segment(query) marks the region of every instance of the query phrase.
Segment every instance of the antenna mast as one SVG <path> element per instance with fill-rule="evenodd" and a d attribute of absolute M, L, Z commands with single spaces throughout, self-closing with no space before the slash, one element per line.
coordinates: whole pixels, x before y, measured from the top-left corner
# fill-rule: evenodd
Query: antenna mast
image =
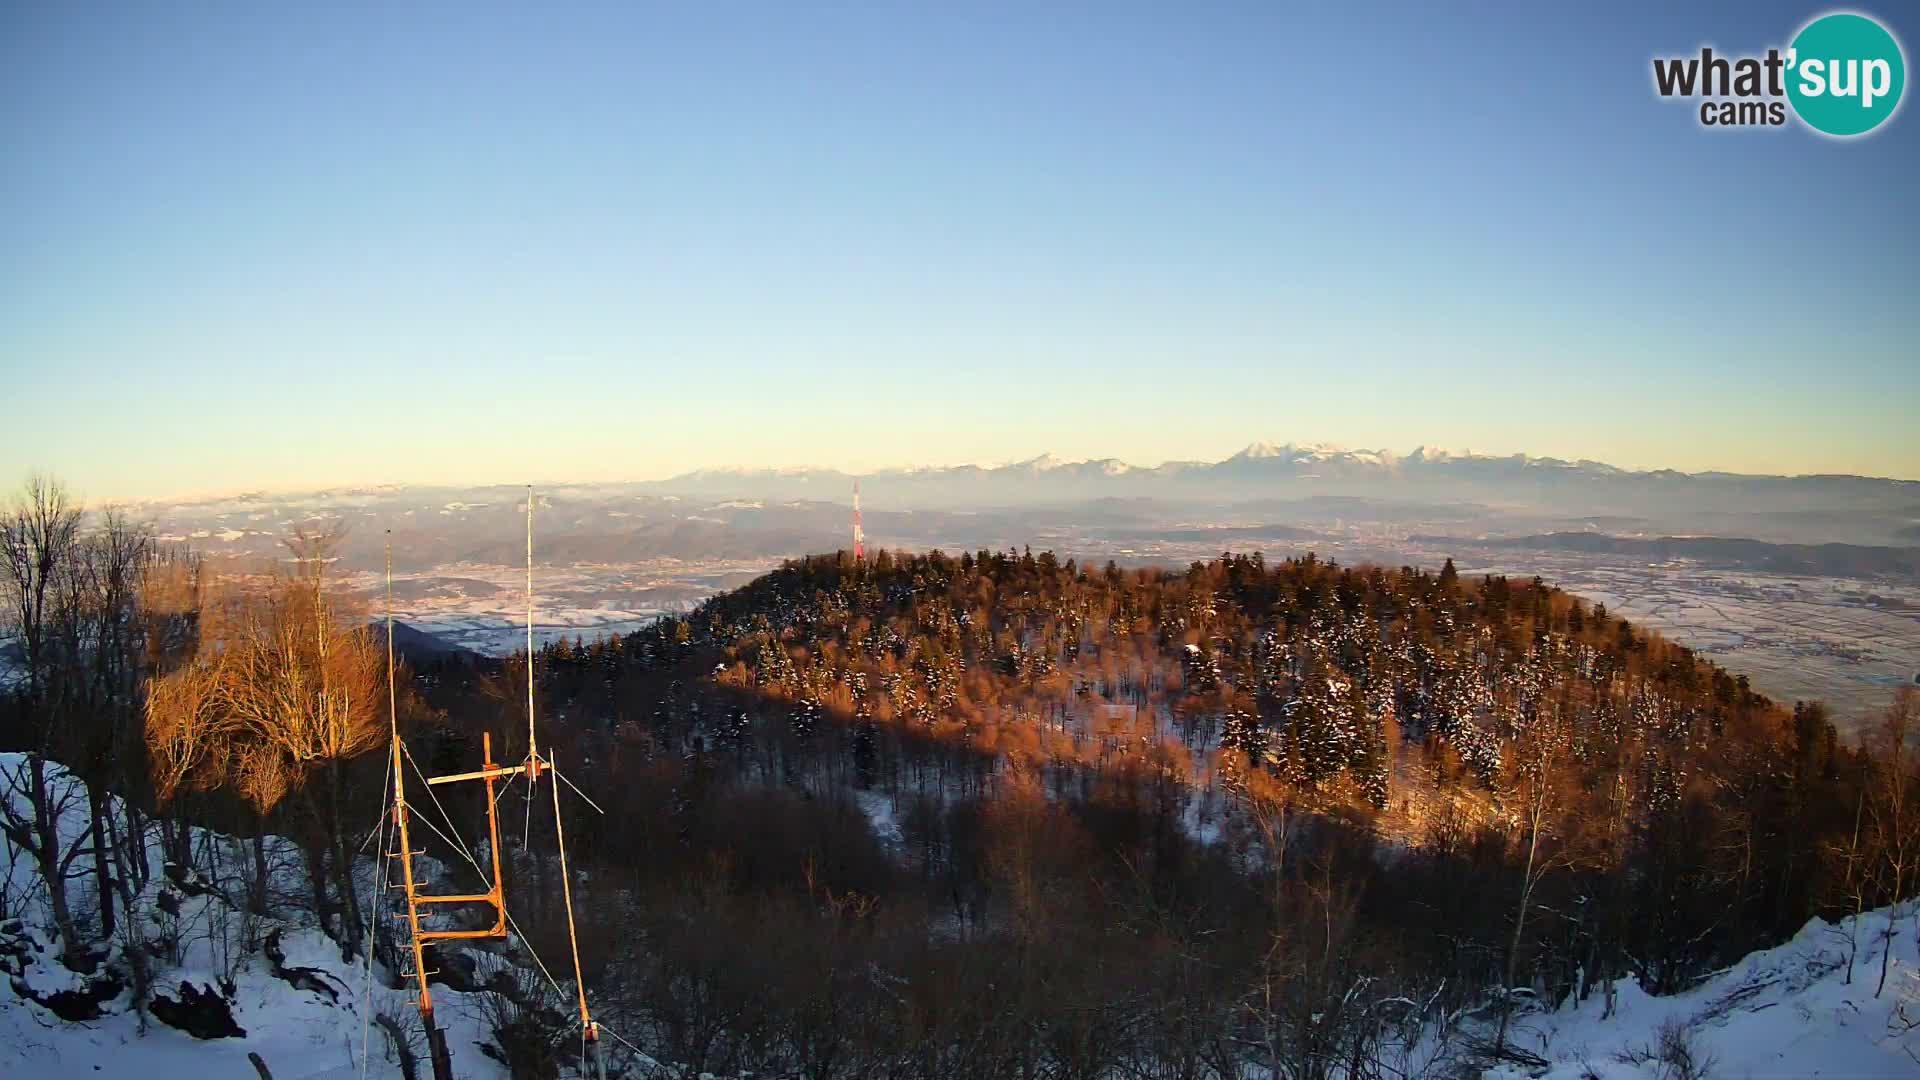
<path fill-rule="evenodd" d="M 403 868 L 403 882 L 414 967 L 411 974 L 418 986 L 417 1006 L 428 1038 L 430 1060 L 435 1080 L 452 1080 L 451 1057 L 443 1033 L 435 1023 L 424 948 L 433 940 L 492 938 L 506 938 L 507 930 L 494 785 L 497 779 L 526 771 L 524 765 L 501 769 L 492 762 L 490 733 L 483 732 L 483 770 L 426 779 L 428 786 L 480 778 L 485 783 L 492 869 L 492 886 L 485 894 L 425 895 L 419 892 L 412 858 L 421 853 L 411 849 L 408 806 L 405 795 L 404 768 L 410 759 L 399 736 L 397 724 L 397 672 L 392 593 L 391 529 L 388 532 L 386 551 L 386 635 L 393 787 L 392 808 L 399 850 L 395 854 Z M 421 905 L 437 903 L 469 904 L 482 902 L 494 909 L 494 924 L 485 930 L 430 930 L 421 928 Z"/>
<path fill-rule="evenodd" d="M 853 548 L 853 556 L 856 561 L 864 561 L 865 555 L 864 536 L 860 504 L 860 488 L 859 481 L 856 477 L 853 486 L 852 532 Z"/>
<path fill-rule="evenodd" d="M 443 1033 L 435 1025 L 424 947 L 434 940 L 507 938 L 509 927 L 502 880 L 503 854 L 497 820 L 496 781 L 524 773 L 529 781 L 529 800 L 543 771 L 555 772 L 552 803 L 582 1032 L 584 1064 L 590 1077 L 603 1077 L 599 1053 L 599 1027 L 589 1011 L 579 953 L 558 788 L 560 778 L 550 758 L 541 756 L 536 742 L 533 631 L 533 529 L 534 489 L 529 485 L 527 509 L 527 666 L 528 752 L 521 765 L 498 766 L 491 757 L 491 733 L 482 731 L 483 767 L 477 771 L 425 778 L 429 786 L 476 780 L 485 782 L 492 870 L 491 886 L 488 892 L 451 895 L 421 895 L 412 859 L 421 853 L 411 849 L 403 770 L 412 760 L 398 734 L 390 529 L 387 550 L 387 643 L 394 816 L 402 868 L 415 970 L 407 974 L 418 982 L 418 1006 L 428 1038 L 435 1080 L 452 1079 L 451 1061 Z M 432 904 L 485 904 L 494 910 L 493 925 L 481 930 L 434 930 L 421 928 L 421 905 Z"/>
<path fill-rule="evenodd" d="M 534 659 L 533 530 L 533 520 L 535 493 L 532 485 L 528 485 L 526 512 L 526 597 L 527 605 L 526 650 L 527 710 L 528 720 L 528 754 L 527 763 L 531 770 L 530 779 L 537 780 L 541 761 L 537 748 L 534 722 L 535 716 L 533 665 Z"/>
<path fill-rule="evenodd" d="M 589 1076 L 597 1078 L 603 1075 L 599 1059 L 598 1026 L 591 1016 L 586 996 L 578 944 L 559 795 L 559 773 L 550 758 L 542 758 L 537 749 L 535 734 L 533 619 L 534 609 L 533 574 L 533 519 L 535 496 L 534 488 L 529 484 L 527 506 L 527 663 L 529 751 L 524 768 L 529 780 L 529 798 L 543 770 L 554 772 L 552 796 L 556 842 L 576 985 L 577 1003 L 582 1030 L 583 1058 Z"/>

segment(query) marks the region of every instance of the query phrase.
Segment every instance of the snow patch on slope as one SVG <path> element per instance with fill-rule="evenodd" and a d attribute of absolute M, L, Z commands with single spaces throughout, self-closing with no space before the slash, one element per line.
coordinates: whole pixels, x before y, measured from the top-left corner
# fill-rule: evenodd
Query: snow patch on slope
<path fill-rule="evenodd" d="M 38 1001 L 60 991 L 83 991 L 89 982 L 66 967 L 45 896 L 29 856 L 10 843 L 0 843 L 0 888 L 6 889 L 6 918 L 0 925 L 0 1041 L 0 1076 L 12 1080 L 65 1080 L 76 1077 L 137 1077 L 141 1080 L 195 1080 L 256 1075 L 247 1055 L 256 1052 L 279 1080 L 361 1076 L 363 1046 L 370 1055 L 367 1076 L 397 1075 L 397 1061 L 372 1017 L 383 1013 L 412 1028 L 416 1014 L 410 990 L 377 960 L 370 980 L 364 955 L 343 959 L 338 945 L 295 913 L 251 918 L 189 872 L 176 884 L 163 870 L 166 854 L 156 837 L 148 842 L 148 860 L 154 872 L 140 895 L 139 946 L 150 951 L 153 994 L 180 997 L 182 984 L 223 997 L 244 1036 L 201 1040 L 150 1015 L 143 1028 L 129 987 L 98 1003 L 99 1017 L 66 1021 Z M 488 1037 L 481 996 L 435 985 L 436 1016 L 446 1033 L 458 1076 L 505 1080 L 506 1069 L 478 1048 Z M 86 835 L 87 804 L 78 782 L 59 765 L 46 765 L 64 844 Z M 195 828 L 194 847 L 209 857 L 235 863 L 236 877 L 252 857 L 243 841 Z M 277 894 L 301 889 L 297 848 L 276 836 L 268 841 Z M 0 753 L 0 795 L 24 813 L 25 754 Z M 316 988 L 298 988 L 276 975 L 261 943 L 276 931 L 285 964 L 313 969 Z M 80 918 L 95 897 L 92 874 L 77 869 L 68 884 L 75 915 Z M 102 969 L 124 973 L 129 939 L 124 929 L 102 958 Z M 373 862 L 364 859 L 358 869 L 364 896 L 375 896 Z M 421 860 L 438 874 L 437 861 Z"/>
<path fill-rule="evenodd" d="M 1787 944 L 1756 952 L 1688 992 L 1664 997 L 1649 995 L 1632 979 L 1617 983 L 1613 1016 L 1606 1016 L 1605 995 L 1597 991 L 1555 1012 L 1532 1015 L 1515 1025 L 1514 1042 L 1552 1062 L 1545 1072 L 1508 1067 L 1487 1071 L 1486 1080 L 1588 1080 L 1653 1080 L 1671 1075 L 1656 1057 L 1664 1027 L 1682 1032 L 1711 1078 L 1792 1078 L 1920 1077 L 1920 932 L 1910 903 L 1831 923 L 1815 918 Z M 1883 957 L 1888 962 L 1885 989 L 1878 992 Z M 1850 950 L 1854 954 L 1850 983 L 1847 960 Z"/>

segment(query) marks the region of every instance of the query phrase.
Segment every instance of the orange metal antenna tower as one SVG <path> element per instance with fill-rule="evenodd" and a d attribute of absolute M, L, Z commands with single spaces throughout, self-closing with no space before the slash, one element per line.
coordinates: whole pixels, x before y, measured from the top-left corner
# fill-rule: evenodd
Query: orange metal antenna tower
<path fill-rule="evenodd" d="M 412 862 L 415 852 L 411 849 L 402 769 L 405 755 L 398 733 L 393 634 L 391 544 L 387 555 L 389 696 L 394 780 L 393 811 L 398 834 L 413 951 L 420 1012 L 430 1039 L 435 1080 L 451 1080 L 451 1066 L 444 1039 L 436 1027 L 423 949 L 434 940 L 507 938 L 508 924 L 502 880 L 502 855 L 495 797 L 495 782 L 524 773 L 529 781 L 529 799 L 543 772 L 555 772 L 552 796 L 555 827 L 582 1032 L 584 1063 L 590 1076 L 602 1076 L 598 1050 L 599 1027 L 592 1018 L 586 998 L 574 916 L 556 768 L 537 748 L 533 673 L 533 517 L 535 493 L 529 485 L 527 508 L 527 610 L 528 752 L 521 765 L 502 766 L 492 761 L 490 732 L 483 732 L 483 761 L 481 770 L 426 778 L 428 786 L 479 780 L 485 785 L 492 867 L 492 887 L 485 893 L 424 895 L 419 892 Z M 431 930 L 420 927 L 420 906 L 432 904 L 486 904 L 494 910 L 493 924 L 483 930 Z"/>
<path fill-rule="evenodd" d="M 397 725 L 397 697 L 392 590 L 392 559 L 390 538 L 386 555 L 387 595 L 387 647 L 394 820 L 397 832 L 414 966 L 413 976 L 418 986 L 417 1004 L 428 1038 L 431 1063 L 436 1080 L 452 1080 L 450 1054 L 435 1020 L 424 950 L 434 940 L 505 938 L 507 930 L 494 785 L 497 779 L 525 771 L 523 766 L 501 768 L 492 763 L 490 733 L 483 733 L 483 770 L 427 779 L 429 786 L 478 779 L 485 783 L 491 846 L 492 886 L 485 894 L 428 895 L 420 894 L 412 860 L 417 853 L 411 846 L 404 776 L 404 752 Z M 485 903 L 494 910 L 493 926 L 479 930 L 424 930 L 420 924 L 421 905 L 438 903 Z"/>

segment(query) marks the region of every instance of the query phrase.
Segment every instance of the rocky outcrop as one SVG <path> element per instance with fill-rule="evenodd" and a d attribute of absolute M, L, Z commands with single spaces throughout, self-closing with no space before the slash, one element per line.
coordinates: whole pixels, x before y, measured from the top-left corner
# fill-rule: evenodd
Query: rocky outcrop
<path fill-rule="evenodd" d="M 214 987 L 183 981 L 178 984 L 178 994 L 154 993 L 149 1011 L 155 1018 L 200 1039 L 243 1038 L 247 1032 L 235 1022 L 228 998 Z"/>

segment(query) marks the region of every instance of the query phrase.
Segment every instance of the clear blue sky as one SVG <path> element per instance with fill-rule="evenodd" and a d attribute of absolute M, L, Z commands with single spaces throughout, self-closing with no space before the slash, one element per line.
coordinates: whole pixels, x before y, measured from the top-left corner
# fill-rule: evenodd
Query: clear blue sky
<path fill-rule="evenodd" d="M 1791 129 L 1709 133 L 1687 105 L 1653 96 L 1650 57 L 1782 45 L 1820 7 L 1743 3 L 1681 11 L 1559 4 L 1454 5 L 900 4 L 501 5 L 7 4 L 0 22 L 0 473 L 51 468 L 90 498 L 387 481 L 647 478 L 717 464 L 895 464 L 1113 455 L 1137 462 L 1222 456 L 1255 439 L 1522 451 L 1650 466 L 1920 476 L 1920 117 L 1909 104 L 1885 131 L 1847 144 Z M 1920 11 L 1883 10 L 1913 56 Z"/>

